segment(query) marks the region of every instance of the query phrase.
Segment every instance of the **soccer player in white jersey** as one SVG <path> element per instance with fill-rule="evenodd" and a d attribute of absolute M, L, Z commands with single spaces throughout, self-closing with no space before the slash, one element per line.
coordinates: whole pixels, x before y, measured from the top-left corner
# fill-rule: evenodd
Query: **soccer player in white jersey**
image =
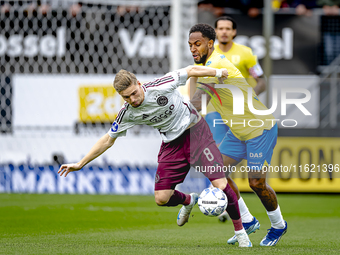
<path fill-rule="evenodd" d="M 223 160 L 205 120 L 198 114 L 196 109 L 176 90 L 178 86 L 185 85 L 188 78 L 192 77 L 215 76 L 219 78 L 228 78 L 228 71 L 224 69 L 218 69 L 207 67 L 190 66 L 186 68 L 171 72 L 160 78 L 142 85 L 132 73 L 122 70 L 116 75 L 113 86 L 126 102 L 121 109 L 109 132 L 99 139 L 86 156 L 77 163 L 62 165 L 57 173 L 61 176 L 67 176 L 70 172 L 77 171 L 110 148 L 118 137 L 126 135 L 126 130 L 138 124 L 146 124 L 158 129 L 163 140 L 158 157 L 158 166 L 155 178 L 155 200 L 158 206 L 172 206 L 183 205 L 177 216 L 177 224 L 182 227 L 188 220 L 193 206 L 197 203 L 198 195 L 194 193 L 188 195 L 175 190 L 176 185 L 183 182 L 191 166 L 199 166 L 205 169 L 223 169 Z M 228 201 L 227 211 L 232 219 L 239 247 L 251 247 L 252 245 L 242 224 L 236 194 L 229 186 L 223 171 L 206 171 L 204 174 L 214 186 L 220 188 L 227 195 Z"/>

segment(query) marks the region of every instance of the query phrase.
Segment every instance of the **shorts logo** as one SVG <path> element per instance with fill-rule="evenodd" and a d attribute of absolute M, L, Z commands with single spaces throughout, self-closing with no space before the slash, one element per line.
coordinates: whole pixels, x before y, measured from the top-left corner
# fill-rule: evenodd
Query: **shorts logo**
<path fill-rule="evenodd" d="M 165 106 L 168 102 L 168 98 L 164 96 L 159 96 L 161 97 L 158 97 L 157 101 L 158 105 L 163 106 Z"/>
<path fill-rule="evenodd" d="M 118 122 L 114 122 L 112 125 L 111 130 L 111 132 L 116 132 L 118 130 L 118 126 L 120 126 L 116 123 Z"/>
<path fill-rule="evenodd" d="M 160 179 L 159 175 L 160 174 L 156 173 L 155 178 L 155 183 L 158 183 Z"/>
<path fill-rule="evenodd" d="M 263 154 L 262 152 L 260 153 L 249 153 L 250 158 L 262 158 Z"/>

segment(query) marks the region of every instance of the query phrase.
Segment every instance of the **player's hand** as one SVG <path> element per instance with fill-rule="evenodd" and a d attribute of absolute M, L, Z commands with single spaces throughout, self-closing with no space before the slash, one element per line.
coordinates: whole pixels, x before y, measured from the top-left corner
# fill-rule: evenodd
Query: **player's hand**
<path fill-rule="evenodd" d="M 222 76 L 219 78 L 218 79 L 220 84 L 225 83 L 223 81 L 227 79 L 229 74 L 228 73 L 227 69 L 223 68 L 221 69 L 222 71 Z"/>
<path fill-rule="evenodd" d="M 74 163 L 70 164 L 65 164 L 61 166 L 58 172 L 58 175 L 59 173 L 61 177 L 62 176 L 64 175 L 65 177 L 71 172 L 80 170 L 81 168 L 78 163 Z"/>
<path fill-rule="evenodd" d="M 228 78 L 228 73 L 227 69 L 223 68 L 221 69 L 222 71 L 222 77 L 220 78 Z"/>

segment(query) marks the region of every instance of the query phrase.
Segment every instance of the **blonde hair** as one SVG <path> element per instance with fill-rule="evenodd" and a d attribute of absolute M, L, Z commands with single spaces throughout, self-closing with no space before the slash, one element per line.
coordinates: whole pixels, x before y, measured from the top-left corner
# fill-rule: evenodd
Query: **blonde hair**
<path fill-rule="evenodd" d="M 124 90 L 128 88 L 131 85 L 136 85 L 137 83 L 137 79 L 135 75 L 134 74 L 123 69 L 121 69 L 116 75 L 114 80 L 113 85 L 116 91 L 119 93 Z"/>

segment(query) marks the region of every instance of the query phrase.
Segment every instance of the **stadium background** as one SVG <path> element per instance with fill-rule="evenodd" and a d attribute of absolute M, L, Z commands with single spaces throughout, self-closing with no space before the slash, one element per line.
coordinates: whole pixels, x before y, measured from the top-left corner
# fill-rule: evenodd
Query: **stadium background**
<path fill-rule="evenodd" d="M 56 173 L 60 163 L 79 161 L 99 137 L 106 133 L 123 102 L 112 88 L 113 75 L 122 68 L 135 73 L 142 82 L 192 63 L 187 41 L 189 27 L 198 22 L 212 22 L 211 18 L 197 14 L 197 2 L 192 0 L 180 1 L 138 1 L 138 9 L 120 8 L 137 3 L 133 1 L 83 1 L 94 5 L 83 5 L 81 12 L 74 16 L 61 6 L 46 14 L 25 12 L 25 5 L 17 5 L 7 13 L 1 13 L 0 54 L 0 192 L 11 193 L 153 194 L 154 176 L 157 165 L 157 153 L 161 141 L 157 132 L 145 126 L 132 128 L 125 138 L 118 139 L 114 147 L 81 171 L 64 178 L 58 178 Z M 312 95 L 310 100 L 305 106 L 313 115 L 305 116 L 296 108 L 290 107 L 284 119 L 298 119 L 298 127 L 288 128 L 280 126 L 278 143 L 274 151 L 272 166 L 327 165 L 327 172 L 302 170 L 269 174 L 269 184 L 278 192 L 340 192 L 340 163 L 338 97 L 339 52 L 335 51 L 331 61 L 325 57 L 325 38 L 331 33 L 338 33 L 340 21 L 338 16 L 328 17 L 316 9 L 311 17 L 297 16 L 291 12 L 276 11 L 274 31 L 271 41 L 270 56 L 273 62 L 273 73 L 269 80 L 271 88 L 298 87 L 308 89 Z M 236 41 L 251 47 L 261 62 L 266 54 L 262 32 L 262 15 L 254 19 L 236 11 L 230 11 L 229 15 L 235 18 L 239 27 Z M 200 191 L 208 185 L 208 181 L 193 174 L 178 188 L 185 192 Z M 245 172 L 234 175 L 241 191 L 250 191 Z M 274 114 L 282 119 L 279 107 Z M 187 95 L 187 87 L 180 90 Z M 260 98 L 266 100 L 266 94 Z"/>

